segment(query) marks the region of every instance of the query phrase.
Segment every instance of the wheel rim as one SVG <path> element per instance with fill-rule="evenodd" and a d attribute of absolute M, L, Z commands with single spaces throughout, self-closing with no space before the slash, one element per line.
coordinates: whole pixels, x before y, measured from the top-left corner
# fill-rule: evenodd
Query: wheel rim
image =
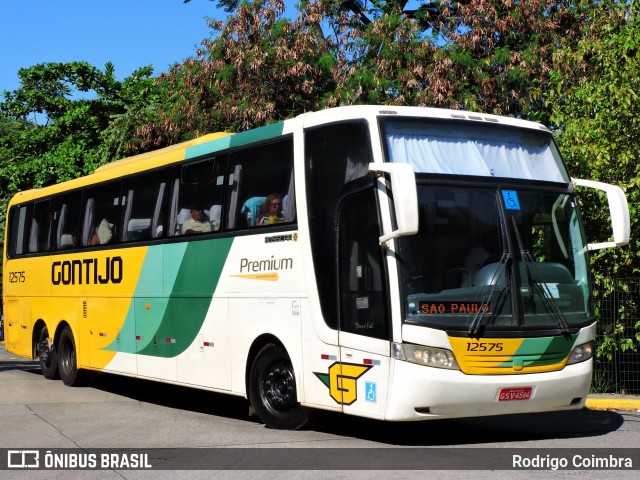
<path fill-rule="evenodd" d="M 290 365 L 281 362 L 272 365 L 265 373 L 262 383 L 261 394 L 265 405 L 275 412 L 288 412 L 297 405 L 296 398 L 295 379 Z"/>
<path fill-rule="evenodd" d="M 39 347 L 39 358 L 43 365 L 47 367 L 51 366 L 52 359 L 51 352 L 51 344 L 48 338 L 41 340 Z"/>
<path fill-rule="evenodd" d="M 75 363 L 75 352 L 70 342 L 66 341 L 62 346 L 61 353 L 61 363 L 60 368 L 67 374 L 72 371 L 73 367 Z"/>

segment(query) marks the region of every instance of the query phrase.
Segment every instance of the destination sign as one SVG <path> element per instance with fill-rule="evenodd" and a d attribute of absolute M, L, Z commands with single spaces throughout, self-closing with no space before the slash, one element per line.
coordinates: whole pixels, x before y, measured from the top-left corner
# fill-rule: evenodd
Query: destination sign
<path fill-rule="evenodd" d="M 436 314 L 471 314 L 480 312 L 483 313 L 490 313 L 489 304 L 480 302 L 455 302 L 451 301 L 435 302 L 427 302 L 421 301 L 419 304 L 419 313 L 431 315 Z"/>

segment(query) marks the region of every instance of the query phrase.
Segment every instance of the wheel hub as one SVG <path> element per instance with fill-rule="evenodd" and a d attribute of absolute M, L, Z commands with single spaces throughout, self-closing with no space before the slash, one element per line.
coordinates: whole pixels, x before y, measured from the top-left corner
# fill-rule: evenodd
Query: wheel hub
<path fill-rule="evenodd" d="M 295 403 L 295 392 L 294 387 L 295 383 L 291 370 L 284 368 L 277 367 L 269 371 L 265 379 L 265 391 L 267 399 L 274 407 L 280 408 L 288 407 Z"/>
<path fill-rule="evenodd" d="M 51 345 L 49 339 L 47 338 L 48 339 L 42 341 L 39 346 L 39 357 L 42 362 L 47 366 L 50 362 L 50 355 Z"/>

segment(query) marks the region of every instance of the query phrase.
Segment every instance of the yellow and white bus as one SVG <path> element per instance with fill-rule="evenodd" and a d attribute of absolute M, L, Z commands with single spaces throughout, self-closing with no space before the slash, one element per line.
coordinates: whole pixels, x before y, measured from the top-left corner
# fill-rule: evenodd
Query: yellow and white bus
<path fill-rule="evenodd" d="M 216 134 L 109 164 L 80 179 L 18 194 L 10 201 L 4 247 L 3 297 L 7 351 L 39 361 L 44 376 L 74 386 L 90 372 L 108 372 L 245 396 L 262 422 L 273 428 L 301 428 L 315 408 L 385 420 L 404 421 L 583 408 L 590 384 L 595 326 L 587 250 L 625 244 L 629 238 L 629 213 L 624 193 L 616 186 L 570 179 L 548 128 L 527 121 L 459 111 L 404 107 L 351 106 L 304 114 L 290 120 L 238 134 Z M 613 241 L 587 245 L 578 209 L 575 184 L 605 190 L 611 210 Z"/>

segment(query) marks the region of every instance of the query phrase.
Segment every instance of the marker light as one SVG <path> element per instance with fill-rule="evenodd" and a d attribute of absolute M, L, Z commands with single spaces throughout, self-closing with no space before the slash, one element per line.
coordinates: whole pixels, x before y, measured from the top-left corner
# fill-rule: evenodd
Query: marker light
<path fill-rule="evenodd" d="M 592 341 L 574 347 L 571 353 L 567 362 L 567 365 L 575 364 L 591 359 L 593 355 L 594 346 L 594 342 Z"/>
<path fill-rule="evenodd" d="M 392 343 L 392 356 L 394 358 L 412 363 L 438 368 L 452 369 L 459 370 L 459 368 L 452 352 L 444 349 L 403 343 Z"/>

